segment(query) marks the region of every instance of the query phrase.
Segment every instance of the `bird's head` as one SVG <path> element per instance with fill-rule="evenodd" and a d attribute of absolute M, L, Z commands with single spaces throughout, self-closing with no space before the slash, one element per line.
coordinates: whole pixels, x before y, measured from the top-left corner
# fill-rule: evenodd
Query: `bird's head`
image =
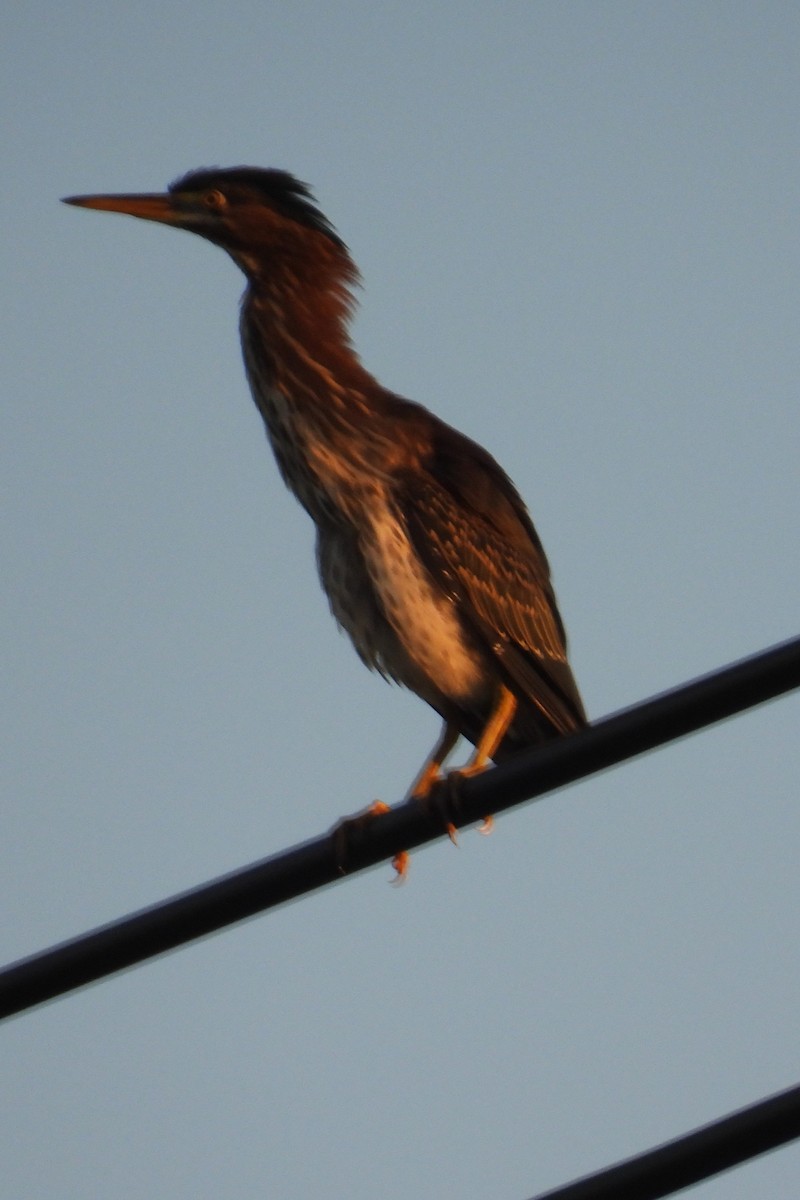
<path fill-rule="evenodd" d="M 65 203 L 92 209 L 122 213 L 192 231 L 226 249 L 251 279 L 282 261 L 325 263 L 345 270 L 352 265 L 344 243 L 316 205 L 308 186 L 286 171 L 242 166 L 225 169 L 202 169 L 191 172 L 172 183 L 166 193 L 81 195 L 65 198 Z"/>

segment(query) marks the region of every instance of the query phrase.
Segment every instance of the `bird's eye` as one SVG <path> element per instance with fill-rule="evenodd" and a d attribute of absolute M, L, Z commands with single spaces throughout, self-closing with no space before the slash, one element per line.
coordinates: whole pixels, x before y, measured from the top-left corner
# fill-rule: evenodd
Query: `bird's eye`
<path fill-rule="evenodd" d="M 227 200 L 224 194 L 220 190 L 214 189 L 205 194 L 204 199 L 204 203 L 207 208 L 218 211 L 224 208 L 227 204 Z"/>

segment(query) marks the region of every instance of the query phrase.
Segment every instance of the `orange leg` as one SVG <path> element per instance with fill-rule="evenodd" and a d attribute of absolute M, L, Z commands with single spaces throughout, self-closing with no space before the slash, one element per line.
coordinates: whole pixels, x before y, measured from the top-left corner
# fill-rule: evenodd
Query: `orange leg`
<path fill-rule="evenodd" d="M 439 739 L 427 759 L 410 792 L 410 798 L 426 803 L 435 784 L 442 779 L 442 766 L 457 742 L 460 735 L 458 728 L 445 720 Z M 451 841 L 457 845 L 457 832 L 455 826 L 444 817 L 444 824 Z"/>
<path fill-rule="evenodd" d="M 443 764 L 456 744 L 460 735 L 458 729 L 445 720 L 440 736 L 413 785 L 410 794 L 411 798 L 419 800 L 425 799 L 429 794 L 434 784 L 442 777 L 441 770 Z"/>
<path fill-rule="evenodd" d="M 459 776 L 470 776 L 483 771 L 488 765 L 507 732 L 516 712 L 518 700 L 509 689 L 501 685 L 496 702 L 484 727 L 472 756 L 467 764 L 452 774 Z M 457 727 L 445 720 L 440 736 L 410 791 L 410 798 L 426 803 L 435 784 L 442 778 L 442 766 L 461 735 Z M 376 801 L 362 813 L 342 821 L 334 830 L 334 842 L 342 873 L 346 871 L 347 840 L 348 830 L 390 810 L 382 801 Z M 410 859 L 407 851 L 400 851 L 391 861 L 396 872 L 395 883 L 404 882 L 407 877 Z M 491 831 L 493 820 L 488 816 L 479 827 L 479 832 L 487 834 Z M 452 841 L 456 843 L 456 827 L 445 818 L 446 829 Z"/>
<path fill-rule="evenodd" d="M 445 721 L 440 735 L 410 791 L 410 798 L 425 803 L 435 783 L 442 777 L 441 767 L 460 736 L 457 728 Z M 345 874 L 347 855 L 347 842 L 349 831 L 389 811 L 389 806 L 377 799 L 364 812 L 341 821 L 334 831 L 335 850 L 341 871 Z M 399 851 L 391 861 L 396 874 L 393 883 L 401 883 L 407 878 L 410 861 L 408 851 Z M 455 841 L 455 827 L 448 824 L 447 829 L 451 839 Z"/>
<path fill-rule="evenodd" d="M 501 685 L 497 701 L 482 732 L 474 752 L 469 762 L 459 773 L 463 776 L 478 774 L 486 768 L 506 734 L 514 717 L 518 704 L 516 697 L 505 685 Z M 493 818 L 488 815 L 477 829 L 482 835 L 489 835 L 493 827 Z"/>
<path fill-rule="evenodd" d="M 465 775 L 476 774 L 485 769 L 505 736 L 514 717 L 518 704 L 516 697 L 505 685 L 501 685 L 496 703 L 485 725 L 470 761 L 460 772 Z"/>
<path fill-rule="evenodd" d="M 471 776 L 484 770 L 492 759 L 513 721 L 518 705 L 517 698 L 505 685 L 501 685 L 494 705 L 479 738 L 473 754 L 465 767 L 456 769 L 452 774 L 457 777 Z M 458 739 L 459 733 L 456 727 L 445 721 L 441 735 L 416 781 L 411 792 L 412 798 L 426 801 L 433 787 L 442 778 L 441 767 Z M 446 828 L 451 840 L 456 843 L 456 828 L 445 814 L 447 810 L 446 802 L 442 801 L 442 811 Z M 490 834 L 493 824 L 493 819 L 487 816 L 479 827 L 479 833 Z"/>

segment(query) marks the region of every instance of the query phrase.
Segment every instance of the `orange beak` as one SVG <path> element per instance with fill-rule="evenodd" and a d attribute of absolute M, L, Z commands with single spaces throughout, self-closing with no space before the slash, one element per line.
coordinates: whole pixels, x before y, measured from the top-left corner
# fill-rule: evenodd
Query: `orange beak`
<path fill-rule="evenodd" d="M 71 205 L 103 211 L 117 212 L 160 223 L 181 224 L 184 216 L 178 209 L 172 196 L 168 194 L 122 194 L 118 195 L 93 195 L 75 196 L 64 198 L 63 202 Z"/>

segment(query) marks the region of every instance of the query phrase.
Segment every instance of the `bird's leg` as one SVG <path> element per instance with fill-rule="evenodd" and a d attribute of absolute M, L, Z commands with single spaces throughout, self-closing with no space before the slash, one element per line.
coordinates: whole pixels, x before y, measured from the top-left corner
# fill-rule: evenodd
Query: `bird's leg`
<path fill-rule="evenodd" d="M 427 759 L 410 792 L 410 797 L 429 807 L 431 794 L 435 784 L 442 779 L 442 766 L 461 735 L 457 727 L 445 720 L 439 738 Z M 449 818 L 449 813 L 434 802 L 437 812 L 441 816 L 450 840 L 456 845 L 456 827 Z"/>
<path fill-rule="evenodd" d="M 458 728 L 445 721 L 441 734 L 410 791 L 409 798 L 426 803 L 435 783 L 442 778 L 441 767 L 460 736 Z M 339 822 L 333 831 L 334 847 L 340 871 L 346 873 L 350 834 L 375 818 L 389 811 L 389 806 L 377 799 L 362 812 Z M 393 882 L 400 883 L 404 881 L 408 873 L 410 857 L 407 851 L 400 851 L 391 860 L 396 874 Z M 444 813 L 442 817 L 449 835 L 455 843 L 455 828 Z"/>
<path fill-rule="evenodd" d="M 463 778 L 482 772 L 493 758 L 496 751 L 507 732 L 515 715 L 518 704 L 517 698 L 505 685 L 501 685 L 496 703 L 484 727 L 472 756 L 464 768 L 459 770 L 458 775 Z M 487 816 L 477 828 L 481 834 L 488 835 L 493 827 L 493 817 Z"/>
<path fill-rule="evenodd" d="M 460 773 L 467 776 L 479 773 L 484 770 L 493 757 L 506 734 L 513 719 L 518 705 L 517 697 L 505 686 L 501 684 L 496 702 L 482 731 L 472 756 Z"/>
<path fill-rule="evenodd" d="M 433 786 L 442 776 L 441 768 L 460 737 L 459 729 L 445 719 L 440 736 L 415 781 L 410 792 L 410 798 L 421 800 L 427 798 Z"/>

